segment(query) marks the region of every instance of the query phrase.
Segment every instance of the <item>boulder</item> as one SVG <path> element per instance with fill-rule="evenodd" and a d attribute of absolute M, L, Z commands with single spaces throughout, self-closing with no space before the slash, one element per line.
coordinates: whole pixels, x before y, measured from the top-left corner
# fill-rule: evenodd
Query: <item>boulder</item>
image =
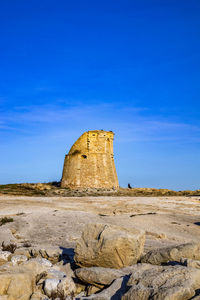
<path fill-rule="evenodd" d="M 157 300 L 187 300 L 192 298 L 195 294 L 195 290 L 200 288 L 200 269 L 187 268 L 182 266 L 151 266 L 153 267 L 140 272 L 132 273 L 127 285 L 131 287 L 126 294 L 121 299 L 126 300 L 132 299 L 137 300 L 144 300 L 148 299 Z"/>
<path fill-rule="evenodd" d="M 44 287 L 44 291 L 47 296 L 51 298 L 52 297 L 66 297 L 69 295 L 75 294 L 76 290 L 76 287 L 74 282 L 70 275 L 74 274 L 70 267 L 68 265 L 65 269 L 66 271 L 69 270 L 69 274 L 67 274 L 61 270 L 60 270 L 59 266 L 53 266 L 46 271 L 46 275 L 44 279 L 42 279 Z"/>
<path fill-rule="evenodd" d="M 52 297 L 52 294 L 56 295 L 57 294 L 57 290 L 58 284 L 59 284 L 61 280 L 59 279 L 53 278 L 49 278 L 51 279 L 46 279 L 44 282 L 44 291 L 45 293 L 48 297 Z"/>
<path fill-rule="evenodd" d="M 0 296 L 7 295 L 9 300 L 28 300 L 33 293 L 34 292 L 37 275 L 39 275 L 43 272 L 49 270 L 51 263 L 44 259 L 30 259 L 29 261 L 23 262 L 21 264 L 13 266 L 12 262 L 8 262 L 8 263 L 0 267 Z"/>
<path fill-rule="evenodd" d="M 122 268 L 136 263 L 140 258 L 143 252 L 145 239 L 145 232 L 132 228 L 124 228 L 116 226 L 111 225 L 99 224 L 89 224 L 84 228 L 81 239 L 77 243 L 75 250 L 75 260 L 78 265 L 86 267 L 96 266 L 110 268 Z"/>
<path fill-rule="evenodd" d="M 146 263 L 148 263 L 158 265 L 169 262 L 170 261 L 180 261 L 182 257 L 183 258 L 187 258 L 196 260 L 200 260 L 200 243 L 189 243 L 185 244 L 181 244 L 181 245 L 167 247 L 150 251 L 145 255 L 141 258 L 141 262 Z"/>
<path fill-rule="evenodd" d="M 9 300 L 18 300 L 16 299 L 25 300 L 29 300 L 31 295 L 33 292 L 34 280 L 34 276 L 29 272 L 25 272 L 18 270 L 13 270 L 13 272 L 6 272 L 0 273 L 0 295 L 7 295 Z"/>
<path fill-rule="evenodd" d="M 52 296 L 53 295 L 58 297 L 58 298 L 62 296 L 62 297 L 66 297 L 70 295 L 74 295 L 76 291 L 76 287 L 73 281 L 70 277 L 66 277 L 61 279 L 56 278 L 46 279 L 44 282 L 44 291 L 47 296 L 51 298 Z"/>
<path fill-rule="evenodd" d="M 99 287 L 99 286 L 110 285 L 114 280 L 123 276 L 127 273 L 122 271 L 124 270 L 99 267 L 92 267 L 90 268 L 80 268 L 75 270 L 75 275 L 83 282 Z"/>

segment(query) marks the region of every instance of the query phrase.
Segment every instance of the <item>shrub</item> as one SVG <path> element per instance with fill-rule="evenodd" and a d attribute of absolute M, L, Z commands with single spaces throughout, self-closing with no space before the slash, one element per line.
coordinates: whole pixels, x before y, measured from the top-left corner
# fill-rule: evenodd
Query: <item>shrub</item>
<path fill-rule="evenodd" d="M 7 223 L 15 221 L 12 219 L 14 218 L 4 217 L 0 219 L 0 226 L 1 226 Z"/>

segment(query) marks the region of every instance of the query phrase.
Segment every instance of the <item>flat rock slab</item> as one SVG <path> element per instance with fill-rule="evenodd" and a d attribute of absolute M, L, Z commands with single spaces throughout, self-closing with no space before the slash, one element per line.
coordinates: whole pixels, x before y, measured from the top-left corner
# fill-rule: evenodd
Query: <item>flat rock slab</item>
<path fill-rule="evenodd" d="M 128 282 L 130 288 L 126 294 L 122 298 L 123 300 L 127 300 L 131 299 L 136 300 L 146 300 L 150 299 L 155 300 L 187 300 L 192 298 L 195 294 L 195 290 L 200 289 L 200 270 L 196 269 L 179 266 L 153 266 L 143 271 L 141 270 L 132 274 Z"/>
<path fill-rule="evenodd" d="M 82 281 L 88 284 L 94 285 L 98 287 L 100 285 L 109 285 L 116 279 L 121 277 L 125 275 L 125 274 L 123 271 L 123 270 L 107 268 L 97 267 L 93 267 L 89 268 L 80 268 L 75 270 L 75 275 Z"/>
<path fill-rule="evenodd" d="M 88 284 L 94 285 L 98 287 L 100 286 L 104 286 L 109 285 L 116 279 L 122 277 L 126 275 L 130 275 L 131 274 L 139 271 L 142 272 L 147 269 L 152 268 L 152 264 L 142 264 L 138 263 L 140 264 L 135 264 L 135 265 L 120 269 L 106 268 L 100 267 L 80 268 L 76 269 L 75 271 L 75 275 L 82 281 Z"/>
<path fill-rule="evenodd" d="M 188 243 L 175 246 L 172 246 L 154 250 L 150 251 L 144 256 L 140 260 L 144 263 L 148 263 L 158 265 L 169 262 L 170 261 L 179 261 L 183 258 L 193 259 L 196 260 L 200 260 L 200 244 L 199 242 L 197 243 Z"/>

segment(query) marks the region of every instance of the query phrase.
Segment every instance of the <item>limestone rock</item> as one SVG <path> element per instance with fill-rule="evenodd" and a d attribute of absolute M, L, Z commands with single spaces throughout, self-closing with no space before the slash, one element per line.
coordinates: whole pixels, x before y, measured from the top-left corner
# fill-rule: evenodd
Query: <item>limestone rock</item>
<path fill-rule="evenodd" d="M 59 271 L 64 273 L 66 277 L 67 276 L 68 276 L 72 278 L 75 277 L 73 270 L 72 271 L 70 263 L 64 264 L 63 263 L 61 260 L 59 263 L 54 264 L 52 268 Z"/>
<path fill-rule="evenodd" d="M 56 294 L 57 293 L 57 289 L 58 285 L 59 284 L 61 280 L 54 278 L 50 278 L 52 279 L 46 279 L 44 282 L 44 291 L 47 296 L 50 297 L 51 297 L 53 292 L 54 293 Z"/>
<path fill-rule="evenodd" d="M 79 297 L 81 298 L 76 297 L 77 300 L 80 299 L 85 299 L 83 300 L 91 299 L 102 300 L 106 300 L 111 299 L 120 300 L 123 294 L 125 293 L 126 289 L 127 277 L 125 276 L 126 277 L 122 277 L 115 280 L 114 281 L 109 287 L 98 293 L 87 297 Z"/>
<path fill-rule="evenodd" d="M 73 277 L 74 277 L 74 273 L 72 269 L 71 268 L 71 267 L 70 263 L 68 263 L 64 265 L 63 268 L 60 269 L 67 273 L 68 276 Z"/>
<path fill-rule="evenodd" d="M 143 252 L 144 244 L 145 240 L 145 236 L 144 232 L 138 230 L 133 228 L 128 229 L 116 226 L 101 224 L 88 224 L 84 229 L 81 239 L 77 243 L 75 251 L 75 260 L 78 265 L 87 267 L 94 266 L 98 266 L 110 268 L 122 268 L 129 265 L 136 263 L 141 256 Z"/>
<path fill-rule="evenodd" d="M 1 225 L 0 236 L 0 245 L 1 245 L 3 241 L 7 246 L 7 244 L 14 243 L 16 242 L 16 238 L 13 235 L 10 229 L 6 227 L 6 225 L 2 226 Z"/>
<path fill-rule="evenodd" d="M 151 266 L 153 267 L 142 272 L 134 273 L 133 272 L 128 282 L 128 285 L 132 286 L 128 291 L 122 298 L 124 300 L 132 299 L 137 300 L 144 300 L 148 299 L 157 300 L 186 300 L 192 298 L 195 294 L 195 290 L 200 287 L 200 270 L 191 268 L 187 268 L 182 266 Z"/>
<path fill-rule="evenodd" d="M 36 275 L 49 270 L 52 265 L 50 262 L 45 259 L 41 259 L 35 258 L 28 260 L 28 261 L 21 264 L 20 265 L 21 269 L 32 272 L 34 275 L 35 277 Z"/>
<path fill-rule="evenodd" d="M 55 268 L 50 268 L 47 273 L 47 278 L 54 278 L 61 279 L 65 277 L 66 277 L 66 273 L 59 270 Z"/>
<path fill-rule="evenodd" d="M 46 259 L 42 258 L 34 258 L 29 260 L 28 260 L 26 264 L 27 265 L 35 262 L 36 263 L 42 265 L 40 266 L 48 267 L 52 267 L 52 263 Z"/>
<path fill-rule="evenodd" d="M 40 248 L 39 253 L 41 256 L 42 257 L 47 259 L 53 263 L 57 263 L 59 261 L 61 256 L 62 256 L 62 250 L 60 248 L 56 247 L 50 247 L 45 249 L 41 249 Z"/>
<path fill-rule="evenodd" d="M 5 263 L 10 259 L 11 255 L 12 254 L 8 251 L 4 251 L 0 250 L 0 265 L 1 265 Z"/>
<path fill-rule="evenodd" d="M 167 238 L 166 234 L 153 232 L 148 231 L 144 232 L 146 233 L 146 235 L 151 237 L 152 240 L 152 238 L 159 239 L 166 239 Z"/>
<path fill-rule="evenodd" d="M 76 289 L 75 294 L 77 295 L 83 292 L 85 293 L 86 287 L 85 285 L 79 282 L 77 282 L 79 283 L 75 282 Z"/>
<path fill-rule="evenodd" d="M 155 267 L 150 264 L 141 264 L 139 263 L 134 265 L 120 269 L 106 268 L 100 267 L 80 268 L 76 269 L 75 272 L 76 277 L 83 282 L 99 287 L 103 288 L 103 286 L 110 285 L 114 280 L 123 276 L 132 274 L 133 273 L 141 273 L 148 269 L 153 269 L 151 268 Z"/>
<path fill-rule="evenodd" d="M 17 248 L 14 253 L 14 255 L 23 255 L 27 257 L 28 259 L 31 258 L 30 252 L 29 252 L 28 248 Z"/>
<path fill-rule="evenodd" d="M 22 263 L 28 260 L 26 256 L 24 255 L 14 255 L 13 257 L 12 255 L 11 261 L 13 265 L 21 264 Z"/>
<path fill-rule="evenodd" d="M 200 260 L 185 259 L 181 259 L 180 261 L 183 265 L 188 267 L 200 269 Z"/>
<path fill-rule="evenodd" d="M 67 253 L 64 252 L 66 251 L 60 248 L 61 247 L 51 246 L 53 247 L 37 248 L 31 248 L 27 251 L 29 251 L 29 255 L 36 258 L 37 257 L 39 257 L 44 258 L 48 260 L 52 263 L 55 264 L 59 262 L 61 261 L 59 260 L 69 260 L 69 257 Z"/>
<path fill-rule="evenodd" d="M 29 261 L 23 262 L 21 264 L 13 266 L 12 261 L 0 267 L 0 295 L 7 295 L 9 300 L 28 300 L 33 293 L 35 288 L 36 278 L 39 274 L 50 269 L 52 264 L 48 261 L 44 259 L 30 259 Z M 12 257 L 15 258 L 15 256 Z"/>
<path fill-rule="evenodd" d="M 58 285 L 57 290 L 58 288 L 58 292 L 59 292 L 65 296 L 65 297 L 69 295 L 74 295 L 76 291 L 76 287 L 74 282 L 71 277 L 66 277 L 62 279 Z"/>
<path fill-rule="evenodd" d="M 48 299 L 50 298 L 45 295 L 39 292 L 34 292 L 31 297 L 30 300 L 50 300 Z"/>
<path fill-rule="evenodd" d="M 87 296 L 89 296 L 96 293 L 97 292 L 98 292 L 102 289 L 94 285 L 88 285 L 87 288 Z"/>
<path fill-rule="evenodd" d="M 107 268 L 97 267 L 92 267 L 90 268 L 80 268 L 75 270 L 75 275 L 82 281 L 88 284 L 94 285 L 98 287 L 99 287 L 99 285 L 103 286 L 105 285 L 109 285 L 116 279 L 126 274 L 122 270 L 116 269 Z"/>
<path fill-rule="evenodd" d="M 32 293 L 33 293 L 34 279 L 33 275 L 29 272 L 23 272 L 19 270 L 17 271 L 13 271 L 13 273 L 9 272 L 6 272 L 0 273 L 0 295 L 7 295 L 9 300 L 16 300 L 18 299 L 29 300 Z"/>
<path fill-rule="evenodd" d="M 187 258 L 196 260 L 200 260 L 200 243 L 189 243 L 185 244 L 181 244 L 181 245 L 167 247 L 150 251 L 145 255 L 141 258 L 141 262 L 155 264 L 155 265 L 159 265 L 163 263 L 166 263 L 170 261 L 180 261 L 182 257 L 183 258 Z"/>
<path fill-rule="evenodd" d="M 6 295 L 2 295 L 4 296 L 0 296 L 0 300 L 8 300 L 8 296 Z"/>
<path fill-rule="evenodd" d="M 127 275 L 132 273 L 137 274 L 141 274 L 145 271 L 151 269 L 157 269 L 158 266 L 150 265 L 152 264 L 142 263 L 138 263 L 136 264 L 122 269 L 120 270 L 124 272 L 124 274 L 128 274 Z"/>
<path fill-rule="evenodd" d="M 124 300 L 149 300 L 152 293 L 153 294 L 154 289 L 146 287 L 141 284 L 137 284 L 139 285 L 133 285 L 128 291 L 122 298 Z M 161 298 L 157 298 L 159 299 L 161 300 Z M 150 298 L 153 299 L 155 298 Z"/>
<path fill-rule="evenodd" d="M 84 291 L 81 292 L 76 295 L 76 296 L 75 300 L 84 299 L 82 298 L 86 296 L 86 295 Z"/>

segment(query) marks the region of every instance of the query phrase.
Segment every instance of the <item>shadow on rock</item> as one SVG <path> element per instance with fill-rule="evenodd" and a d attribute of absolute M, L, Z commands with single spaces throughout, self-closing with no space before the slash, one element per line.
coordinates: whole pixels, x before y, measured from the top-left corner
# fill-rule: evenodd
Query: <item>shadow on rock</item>
<path fill-rule="evenodd" d="M 196 222 L 193 224 L 200 226 L 200 222 Z"/>
<path fill-rule="evenodd" d="M 130 277 L 130 275 L 125 275 L 123 278 L 123 280 L 121 284 L 121 286 L 116 292 L 110 299 L 112 300 L 116 300 L 121 299 L 122 296 L 128 291 L 130 287 L 128 286 L 127 288 L 127 283 Z"/>
<path fill-rule="evenodd" d="M 68 263 L 70 263 L 72 266 L 75 265 L 74 257 L 75 253 L 74 252 L 74 248 L 67 248 L 61 247 L 59 248 L 63 251 L 62 252 L 60 256 L 60 260 L 62 260 L 64 265 Z"/>

